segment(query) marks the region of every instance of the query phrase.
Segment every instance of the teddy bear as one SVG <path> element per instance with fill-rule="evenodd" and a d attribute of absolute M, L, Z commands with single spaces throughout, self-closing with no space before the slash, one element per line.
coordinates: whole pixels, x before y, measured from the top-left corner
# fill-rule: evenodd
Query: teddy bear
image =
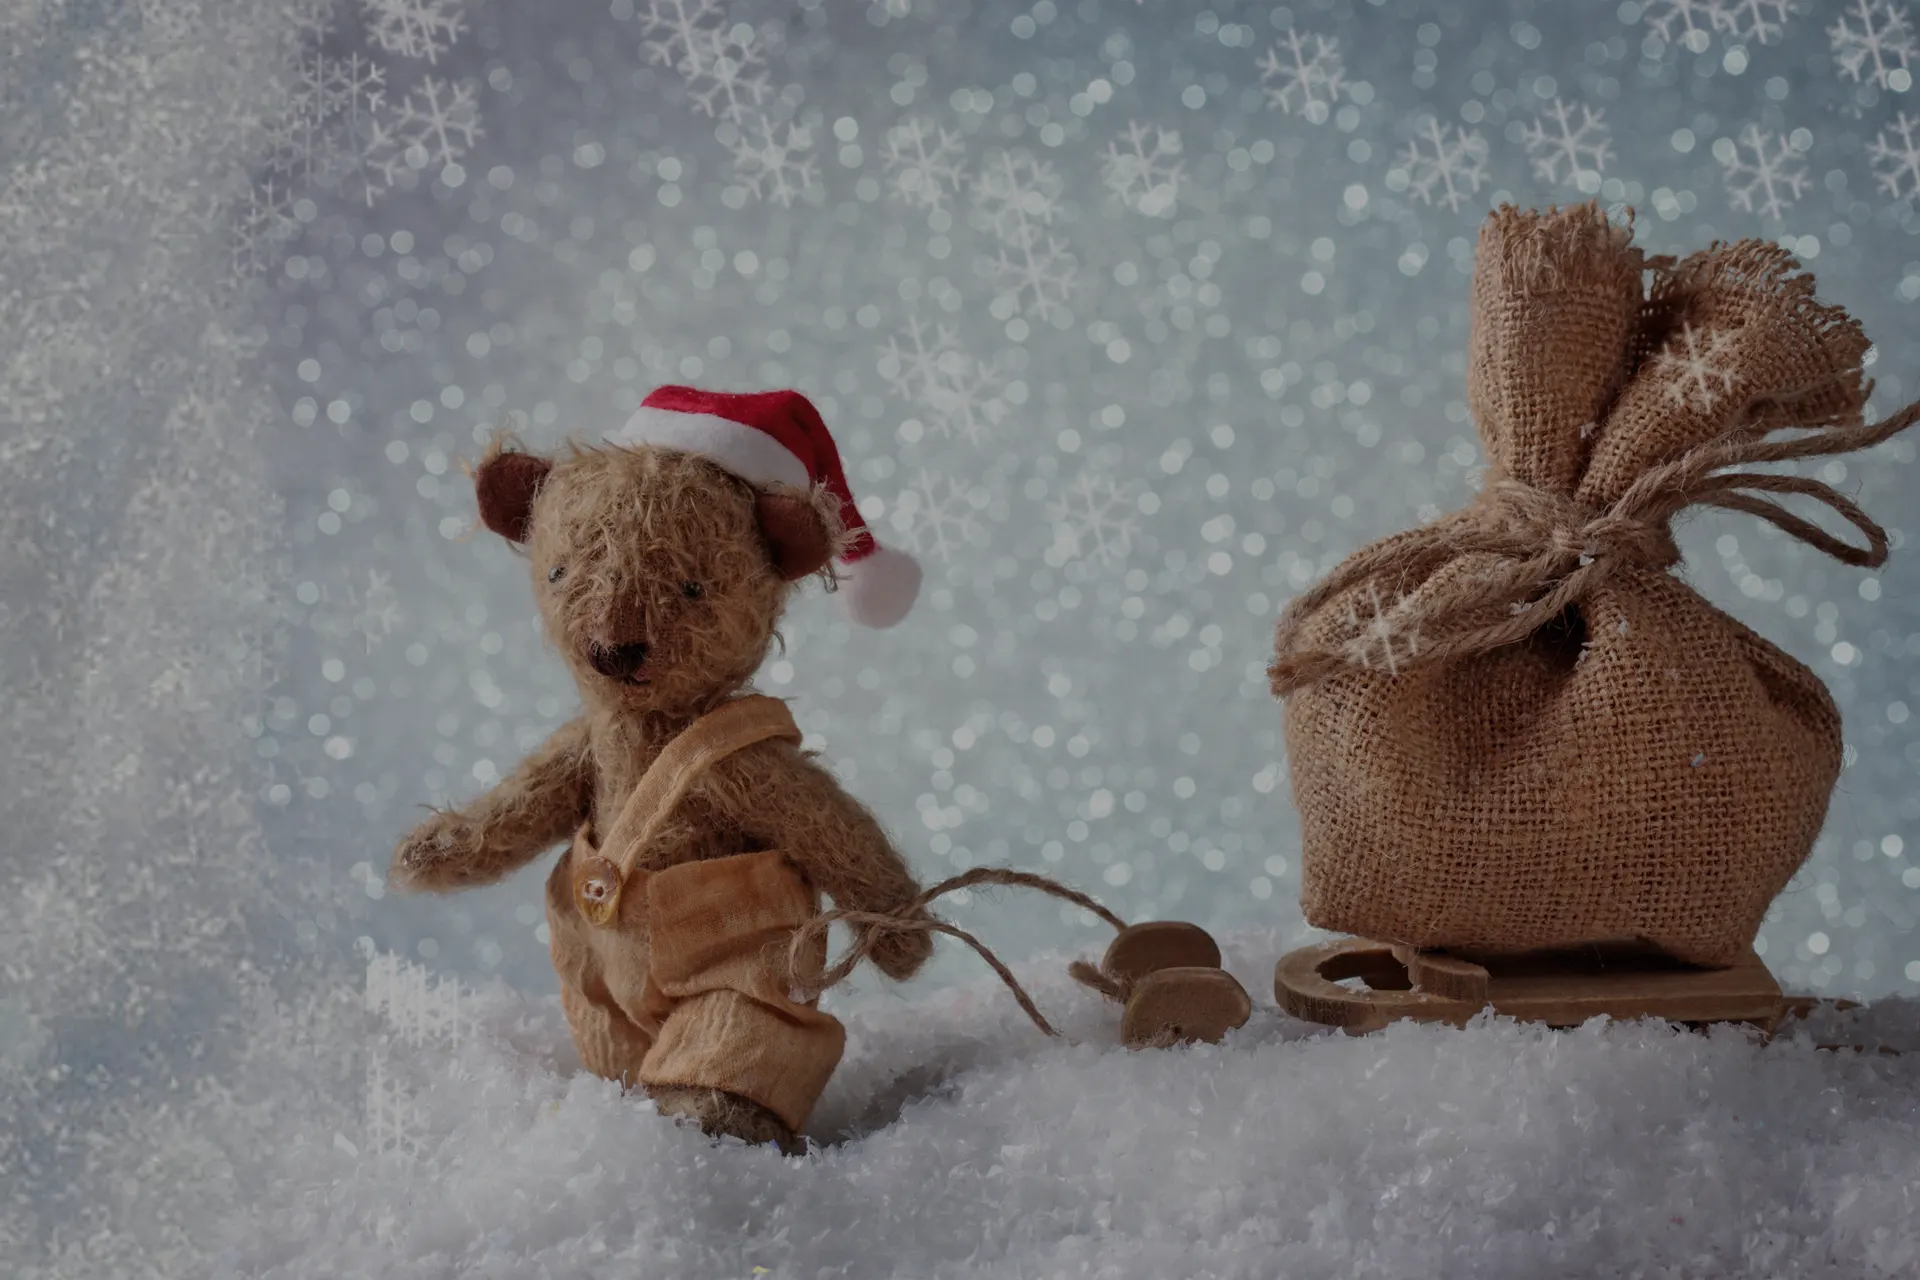
<path fill-rule="evenodd" d="M 793 390 L 737 395 L 663 386 L 599 444 L 573 444 L 554 458 L 524 451 L 508 434 L 497 437 L 473 472 L 481 522 L 525 553 L 546 636 L 575 676 L 583 708 L 488 793 L 456 809 L 436 810 L 398 843 L 389 877 L 400 890 L 445 892 L 496 882 L 561 842 L 570 842 L 545 886 L 551 950 L 570 1030 L 586 1069 L 650 1095 L 659 1111 L 716 1134 L 803 1151 L 800 1132 L 843 1051 L 842 1026 L 800 993 L 786 943 L 822 911 L 821 894 L 845 911 L 911 913 L 920 886 L 878 822 L 801 743 L 785 703 L 749 691 L 797 584 L 824 577 L 857 623 L 885 628 L 903 617 L 918 590 L 919 568 L 908 555 L 878 544 L 853 503 L 835 445 L 814 405 Z M 908 980 L 932 954 L 930 932 L 895 929 L 864 939 L 873 964 L 893 980 Z M 824 962 L 824 931 L 809 960 Z"/>

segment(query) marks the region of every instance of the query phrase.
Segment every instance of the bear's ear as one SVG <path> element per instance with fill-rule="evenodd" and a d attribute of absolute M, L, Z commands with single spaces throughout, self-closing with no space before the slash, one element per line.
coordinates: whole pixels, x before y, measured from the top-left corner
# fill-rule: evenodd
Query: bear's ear
<path fill-rule="evenodd" d="M 833 549 L 832 536 L 818 508 L 801 495 L 775 492 L 763 492 L 756 498 L 756 516 L 769 550 L 774 570 L 786 581 L 796 581 L 822 569 L 831 557 Z"/>
<path fill-rule="evenodd" d="M 530 534 L 533 503 L 536 493 L 551 469 L 551 461 L 538 455 L 507 451 L 494 451 L 483 461 L 473 475 L 481 520 L 488 528 L 515 543 L 524 543 Z"/>

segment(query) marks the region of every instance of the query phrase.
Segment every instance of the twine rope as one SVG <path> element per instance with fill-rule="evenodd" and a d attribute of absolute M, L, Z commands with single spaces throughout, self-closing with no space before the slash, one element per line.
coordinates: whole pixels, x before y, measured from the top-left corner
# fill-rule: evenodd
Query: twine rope
<path fill-rule="evenodd" d="M 1322 582 L 1290 603 L 1277 624 L 1275 658 L 1268 671 L 1277 697 L 1351 670 L 1373 666 L 1365 632 L 1333 647 L 1311 646 L 1302 633 L 1329 603 L 1362 585 L 1371 588 L 1376 610 L 1384 587 L 1392 594 L 1392 624 L 1419 640 L 1389 657 L 1396 673 L 1470 657 L 1525 639 L 1569 607 L 1590 597 L 1625 567 L 1668 567 L 1680 559 L 1669 526 L 1682 509 L 1707 505 L 1754 516 L 1845 564 L 1876 568 L 1887 559 L 1888 539 L 1884 528 L 1828 483 L 1796 475 L 1723 469 L 1842 454 L 1875 446 L 1920 421 L 1920 400 L 1876 424 L 1812 430 L 1790 438 L 1734 438 L 1694 448 L 1675 461 L 1648 469 L 1613 504 L 1598 512 L 1568 497 L 1498 475 L 1468 507 L 1432 524 L 1391 537 L 1351 557 Z M 1864 547 L 1837 537 L 1762 494 L 1798 494 L 1820 502 L 1862 535 Z M 1482 576 L 1446 581 L 1401 597 L 1395 585 L 1424 578 L 1450 561 L 1476 553 L 1506 561 Z M 1507 616 L 1488 624 L 1483 617 L 1504 607 Z"/>
<path fill-rule="evenodd" d="M 995 972 L 1036 1027 L 1050 1038 L 1062 1034 L 1052 1026 L 1008 967 L 992 949 L 974 935 L 929 913 L 931 903 L 953 892 L 981 887 L 1013 886 L 1036 890 L 1086 909 L 1118 931 L 1126 927 L 1122 919 L 1090 897 L 1045 876 L 1004 868 L 975 868 L 934 885 L 897 911 L 879 912 L 844 909 L 819 914 L 795 931 L 788 948 L 788 970 L 793 976 L 794 997 L 802 1002 L 814 999 L 841 982 L 888 937 L 931 932 L 955 938 L 972 948 Z M 809 950 L 823 944 L 832 925 L 838 921 L 853 928 L 854 940 L 839 960 L 811 977 L 803 977 Z M 1101 977 L 1099 969 L 1078 960 L 1069 969 L 1082 983 L 1081 968 Z M 1105 994 L 1106 987 L 1087 982 Z"/>

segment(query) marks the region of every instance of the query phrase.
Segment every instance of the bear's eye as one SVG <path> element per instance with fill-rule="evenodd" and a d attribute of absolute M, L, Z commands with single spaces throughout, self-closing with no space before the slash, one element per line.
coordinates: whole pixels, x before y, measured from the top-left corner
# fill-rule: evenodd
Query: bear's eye
<path fill-rule="evenodd" d="M 566 567 L 563 565 L 555 565 L 549 569 L 547 576 L 548 583 L 558 583 L 563 579 L 566 573 Z"/>
<path fill-rule="evenodd" d="M 698 600 L 704 595 L 704 589 L 701 583 L 691 581 L 686 581 L 681 584 L 681 593 L 687 600 Z"/>

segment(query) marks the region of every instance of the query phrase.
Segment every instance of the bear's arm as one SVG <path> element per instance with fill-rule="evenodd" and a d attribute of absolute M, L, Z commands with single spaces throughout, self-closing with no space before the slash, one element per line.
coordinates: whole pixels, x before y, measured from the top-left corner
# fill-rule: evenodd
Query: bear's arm
<path fill-rule="evenodd" d="M 389 881 L 398 889 L 443 892 L 493 883 L 518 869 L 573 832 L 589 815 L 594 780 L 593 755 L 586 718 L 582 717 L 563 726 L 490 791 L 459 809 L 437 811 L 398 844 L 390 870 Z"/>
<path fill-rule="evenodd" d="M 721 762 L 698 786 L 705 800 L 753 840 L 786 853 L 838 908 L 874 912 L 900 912 L 920 893 L 920 886 L 874 816 L 843 789 L 828 771 L 790 742 L 770 741 L 748 748 Z M 908 980 L 932 954 L 932 933 L 917 931 L 884 934 L 870 954 L 877 968 L 894 980 Z"/>

